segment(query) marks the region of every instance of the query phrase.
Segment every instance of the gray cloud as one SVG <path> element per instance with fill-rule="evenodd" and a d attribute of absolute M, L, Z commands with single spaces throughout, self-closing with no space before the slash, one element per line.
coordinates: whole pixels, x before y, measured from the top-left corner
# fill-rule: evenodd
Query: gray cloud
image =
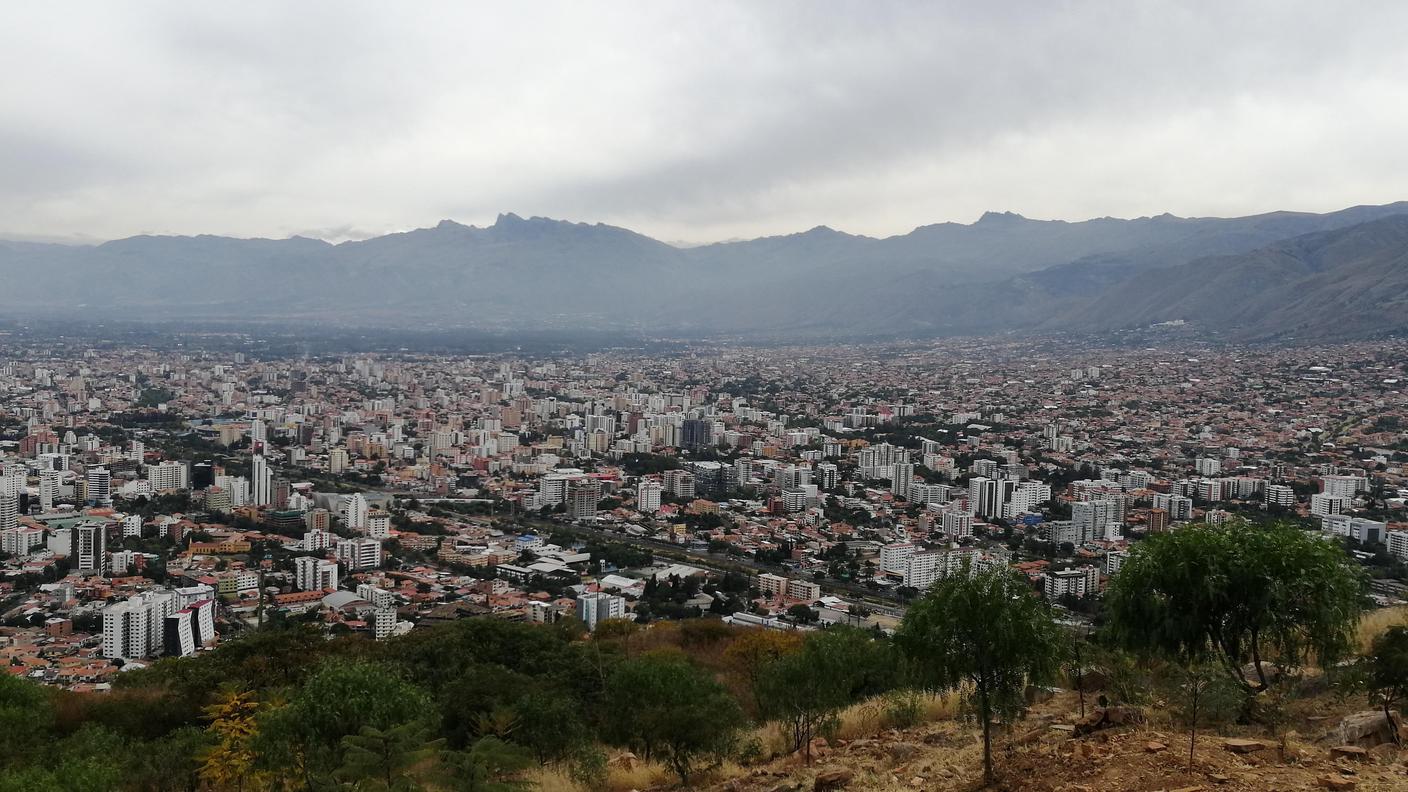
<path fill-rule="evenodd" d="M 1278 208 L 1317 210 L 1402 199 L 1408 179 L 1408 47 L 1408 5 L 1397 3 L 1282 2 L 1008 3 L 546 3 L 505 5 L 252 2 L 227 7 L 173 2 L 12 4 L 0 9 L 0 214 L 7 229 L 37 237 L 116 236 L 145 232 L 279 236 L 316 230 L 333 239 L 431 224 L 443 217 L 482 224 L 503 211 L 617 223 L 666 239 L 697 240 L 789 232 L 823 223 L 859 233 L 889 235 L 926 222 L 972 219 L 986 209 L 1009 209 L 1038 217 L 1242 214 Z"/>

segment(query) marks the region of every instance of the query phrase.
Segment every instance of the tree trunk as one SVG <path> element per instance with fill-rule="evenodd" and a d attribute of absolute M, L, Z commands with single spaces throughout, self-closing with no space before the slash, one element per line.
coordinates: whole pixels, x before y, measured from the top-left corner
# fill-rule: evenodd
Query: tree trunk
<path fill-rule="evenodd" d="M 991 783 L 995 778 L 993 770 L 991 754 L 990 715 L 990 707 L 986 683 L 980 683 L 978 687 L 980 699 L 980 715 L 982 719 L 983 735 L 983 743 L 984 775 L 985 781 Z"/>
<path fill-rule="evenodd" d="M 1196 740 L 1196 724 L 1190 730 L 1190 742 L 1188 762 L 1188 772 L 1191 776 L 1193 772 L 1193 768 Z"/>
<path fill-rule="evenodd" d="M 1188 772 L 1191 776 L 1193 769 L 1200 699 L 1202 693 L 1201 689 L 1195 689 L 1193 693 L 1193 698 L 1191 704 L 1190 733 L 1190 742 L 1188 764 Z"/>

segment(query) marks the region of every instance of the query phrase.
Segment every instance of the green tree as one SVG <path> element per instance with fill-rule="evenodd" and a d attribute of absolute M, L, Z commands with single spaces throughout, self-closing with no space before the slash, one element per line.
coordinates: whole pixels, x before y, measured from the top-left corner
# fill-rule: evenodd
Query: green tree
<path fill-rule="evenodd" d="M 1004 567 L 969 575 L 966 569 L 936 582 L 921 599 L 909 609 L 897 633 L 895 642 L 914 662 L 917 676 L 930 691 L 963 690 L 982 724 L 985 779 L 994 779 L 991 754 L 991 724 L 994 716 L 1006 723 L 1025 711 L 1025 686 L 1051 679 L 1059 669 L 1063 639 L 1046 603 L 1035 597 L 1026 578 Z"/>
<path fill-rule="evenodd" d="M 490 736 L 479 739 L 468 750 L 442 753 L 441 760 L 445 788 L 461 792 L 524 792 L 530 785 L 521 779 L 521 774 L 536 764 L 531 754 L 526 749 Z"/>
<path fill-rule="evenodd" d="M 737 732 L 744 724 L 743 714 L 736 701 L 709 675 L 681 657 L 658 654 L 647 654 L 623 662 L 615 668 L 607 684 L 606 732 L 609 739 L 640 749 L 647 758 L 657 756 L 665 761 L 686 786 L 697 763 L 704 758 L 722 759 L 732 746 Z"/>
<path fill-rule="evenodd" d="M 787 614 L 795 623 L 804 625 L 816 622 L 819 618 L 818 612 L 805 604 L 797 604 L 788 608 Z"/>
<path fill-rule="evenodd" d="M 28 680 L 18 679 L 7 674 L 0 674 L 0 734 L 6 735 L 6 749 L 0 753 L 0 767 L 12 766 L 23 762 L 47 743 L 54 723 L 54 709 L 51 694 L 49 690 Z"/>
<path fill-rule="evenodd" d="M 895 664 L 890 645 L 867 631 L 849 627 L 837 626 L 808 635 L 798 650 L 781 652 L 759 674 L 760 703 L 764 716 L 784 722 L 791 730 L 794 751 L 801 750 L 810 764 L 812 739 L 833 725 L 840 710 L 867 696 L 883 692 L 894 683 Z"/>
<path fill-rule="evenodd" d="M 342 738 L 343 762 L 333 776 L 340 780 L 356 783 L 358 790 L 388 792 L 414 792 L 424 788 L 415 778 L 415 771 L 437 754 L 444 741 L 440 739 L 430 739 L 425 724 L 418 722 L 409 722 L 383 729 L 364 725 L 358 734 Z"/>
<path fill-rule="evenodd" d="M 1314 655 L 1326 668 L 1348 651 L 1363 605 L 1365 582 L 1337 546 L 1287 524 L 1251 524 L 1235 521 L 1219 525 L 1196 524 L 1172 533 L 1155 535 L 1136 545 L 1107 593 L 1107 615 L 1115 638 L 1131 649 L 1156 652 L 1186 664 L 1210 657 L 1250 693 L 1265 690 L 1269 684 L 1264 662 L 1270 660 L 1283 667 L 1306 662 Z M 1242 666 L 1250 661 L 1250 674 Z"/>
<path fill-rule="evenodd" d="M 1193 772 L 1198 726 L 1224 721 L 1236 715 L 1244 702 L 1244 692 L 1241 687 L 1214 668 L 1204 665 L 1196 665 L 1189 667 L 1170 666 L 1165 686 L 1174 715 L 1189 731 L 1188 772 Z"/>
<path fill-rule="evenodd" d="M 1399 726 L 1392 717 L 1392 708 L 1408 700 L 1408 626 L 1394 626 L 1374 639 L 1370 653 L 1366 660 L 1367 669 L 1366 680 L 1371 699 L 1382 708 L 1390 726 L 1395 742 L 1400 742 Z"/>
<path fill-rule="evenodd" d="M 335 661 L 326 664 L 297 689 L 286 705 L 272 709 L 260 717 L 256 752 L 262 763 L 283 769 L 302 768 L 306 778 L 330 773 L 342 764 L 342 738 L 360 733 L 365 726 L 383 730 L 412 721 L 422 720 L 430 714 L 430 702 L 425 693 L 383 666 L 364 661 Z"/>

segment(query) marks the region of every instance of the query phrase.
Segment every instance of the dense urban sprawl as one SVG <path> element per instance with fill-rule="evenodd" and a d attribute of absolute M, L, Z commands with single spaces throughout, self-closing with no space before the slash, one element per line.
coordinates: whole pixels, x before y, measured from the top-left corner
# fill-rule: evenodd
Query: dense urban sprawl
<path fill-rule="evenodd" d="M 1040 341 L 952 341 L 879 347 L 693 348 L 669 354 L 624 350 L 575 355 L 438 356 L 409 353 L 300 357 L 263 354 L 252 337 L 245 348 L 72 346 L 16 339 L 0 352 L 0 536 L 3 564 L 0 652 L 9 673 L 74 690 L 106 690 L 117 676 L 163 656 L 195 654 L 264 624 L 295 620 L 381 639 L 468 616 L 534 622 L 715 618 L 765 630 L 801 630 L 839 622 L 891 632 L 913 598 L 945 576 L 1010 565 L 1074 622 L 1101 620 L 1101 593 L 1135 541 L 1194 522 L 1222 523 L 1232 517 L 1291 519 L 1337 543 L 1370 573 L 1381 605 L 1402 598 L 1408 554 L 1408 348 L 1401 341 L 1301 348 L 1115 348 Z"/>

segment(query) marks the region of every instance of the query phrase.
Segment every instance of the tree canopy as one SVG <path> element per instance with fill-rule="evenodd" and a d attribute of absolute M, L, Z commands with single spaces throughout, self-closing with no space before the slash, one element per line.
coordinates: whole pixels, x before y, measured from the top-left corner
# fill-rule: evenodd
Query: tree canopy
<path fill-rule="evenodd" d="M 1267 663 L 1288 667 L 1316 658 L 1326 666 L 1348 652 L 1364 602 L 1366 582 L 1337 545 L 1285 523 L 1257 524 L 1233 521 L 1219 525 L 1195 524 L 1171 533 L 1155 535 L 1136 545 L 1107 590 L 1106 613 L 1114 638 L 1130 649 L 1158 653 L 1188 663 L 1210 657 L 1250 693 L 1268 688 Z"/>
<path fill-rule="evenodd" d="M 1025 711 L 1025 687 L 1051 679 L 1059 669 L 1064 641 L 1046 603 L 1035 597 L 1025 577 L 1003 567 L 969 575 L 967 569 L 938 581 L 909 609 L 894 639 L 902 652 L 912 660 L 912 671 L 924 686 L 935 691 L 963 691 L 982 726 L 984 742 L 984 772 L 989 781 L 994 777 L 991 756 L 991 723 L 994 716 L 1005 723 Z"/>

